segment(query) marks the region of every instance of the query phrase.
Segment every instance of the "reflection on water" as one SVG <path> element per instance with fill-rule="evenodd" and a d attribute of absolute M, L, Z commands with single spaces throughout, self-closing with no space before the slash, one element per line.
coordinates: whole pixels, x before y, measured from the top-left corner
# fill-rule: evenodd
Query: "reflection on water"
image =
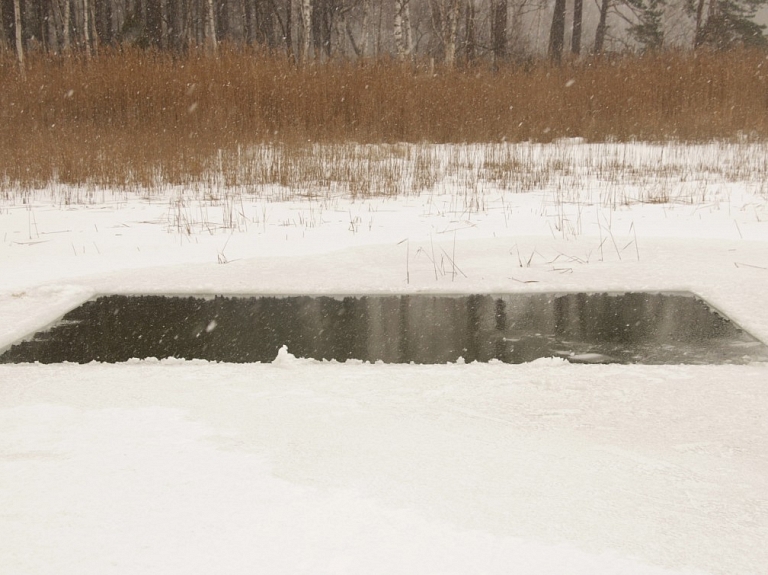
<path fill-rule="evenodd" d="M 228 297 L 104 296 L 88 302 L 70 312 L 51 328 L 15 345 L 0 356 L 0 362 L 121 362 L 132 358 L 167 357 L 234 362 L 271 362 L 283 344 L 296 356 L 343 361 L 349 359 L 395 363 L 437 363 L 499 360 L 510 363 L 521 363 L 544 357 L 560 356 L 574 362 L 667 364 L 682 363 L 742 363 L 768 360 L 768 348 L 692 294 L 622 293 L 444 296 L 422 295 L 341 297 Z"/>

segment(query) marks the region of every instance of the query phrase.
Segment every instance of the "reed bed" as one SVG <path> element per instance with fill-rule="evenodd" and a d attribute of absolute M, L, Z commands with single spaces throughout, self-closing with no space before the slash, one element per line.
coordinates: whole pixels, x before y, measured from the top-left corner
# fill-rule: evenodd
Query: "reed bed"
<path fill-rule="evenodd" d="M 330 178 L 327 172 L 353 163 L 346 181 L 361 194 L 378 185 L 380 194 L 395 175 L 373 185 L 364 173 L 372 161 L 381 168 L 388 160 L 395 171 L 398 157 L 416 152 L 400 143 L 453 143 L 548 142 L 565 138 L 581 138 L 589 142 L 685 142 L 763 140 L 768 134 L 768 60 L 763 52 L 681 53 L 591 59 L 554 66 L 542 61 L 508 66 L 496 71 L 481 67 L 447 71 L 419 64 L 406 67 L 390 61 L 359 63 L 330 62 L 299 69 L 280 57 L 243 49 L 225 49 L 215 58 L 197 52 L 182 56 L 156 51 L 127 50 L 103 51 L 91 60 L 75 57 L 52 58 L 32 55 L 22 75 L 11 58 L 0 59 L 0 178 L 4 187 L 39 188 L 52 184 L 155 187 L 202 181 L 214 174 L 226 185 L 283 183 L 301 173 L 307 184 Z M 431 167 L 415 172 L 429 181 Z M 318 157 L 338 168 L 323 167 Z M 361 152 L 358 144 L 375 144 Z"/>

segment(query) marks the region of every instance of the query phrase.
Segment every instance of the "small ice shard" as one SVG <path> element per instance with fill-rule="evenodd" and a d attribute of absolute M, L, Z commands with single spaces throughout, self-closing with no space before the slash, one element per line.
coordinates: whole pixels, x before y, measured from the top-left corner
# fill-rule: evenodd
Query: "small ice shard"
<path fill-rule="evenodd" d="M 566 358 L 569 362 L 574 363 L 602 364 L 607 363 L 615 363 L 619 360 L 608 355 L 596 353 L 583 353 L 579 354 L 574 354 L 570 355 Z"/>
<path fill-rule="evenodd" d="M 216 320 L 211 320 L 211 321 L 207 326 L 205 330 L 208 333 L 212 332 L 217 326 L 217 324 Z"/>
<path fill-rule="evenodd" d="M 281 366 L 285 367 L 293 363 L 296 359 L 296 357 L 288 351 L 287 345 L 283 345 L 278 351 L 277 357 L 273 360 L 272 364 L 276 366 Z"/>

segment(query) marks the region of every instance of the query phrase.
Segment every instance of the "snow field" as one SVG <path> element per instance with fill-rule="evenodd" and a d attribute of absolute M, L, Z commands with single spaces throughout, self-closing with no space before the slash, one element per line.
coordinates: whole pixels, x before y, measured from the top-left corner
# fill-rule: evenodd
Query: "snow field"
<path fill-rule="evenodd" d="M 768 566 L 768 385 L 767 366 L 585 366 L 544 359 L 528 364 L 414 366 L 316 362 L 283 355 L 273 364 L 235 365 L 148 359 L 117 365 L 1 365 L 0 375 L 0 573 L 550 573 L 629 574 L 674 573 L 759 574 Z M 98 293 L 496 293 L 514 291 L 693 290 L 764 341 L 768 340 L 768 306 L 764 306 L 768 263 L 768 218 L 757 149 L 720 146 L 659 148 L 640 144 L 599 148 L 561 142 L 560 148 L 530 147 L 530 166 L 567 159 L 572 167 L 521 193 L 445 169 L 432 188 L 413 194 L 353 200 L 329 191 L 311 200 L 239 191 L 238 225 L 226 225 L 230 203 L 193 195 L 180 208 L 177 189 L 149 199 L 106 192 L 96 203 L 65 204 L 43 191 L 24 204 L 7 197 L 0 207 L 0 349 Z M 600 158 L 614 166 L 610 178 L 594 176 Z M 636 176 L 655 162 L 660 167 L 652 178 Z M 445 158 L 476 153 L 446 147 Z"/>

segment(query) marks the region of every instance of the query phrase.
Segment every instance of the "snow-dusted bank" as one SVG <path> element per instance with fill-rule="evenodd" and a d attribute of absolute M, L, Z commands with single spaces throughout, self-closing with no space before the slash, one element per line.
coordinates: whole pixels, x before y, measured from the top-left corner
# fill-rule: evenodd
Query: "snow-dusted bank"
<path fill-rule="evenodd" d="M 283 353 L 271 364 L 236 365 L 152 359 L 116 365 L 2 365 L 0 373 L 0 573 L 684 573 L 759 574 L 768 562 L 768 366 L 583 366 L 549 358 L 522 365 L 488 364 L 424 366 L 320 363 Z M 588 146 L 561 142 L 550 147 L 520 147 L 516 177 L 497 178 L 475 147 L 429 148 L 438 165 L 429 186 L 417 193 L 350 199 L 341 185 L 307 182 L 298 195 L 276 188 L 168 189 L 145 195 L 54 187 L 37 193 L 9 195 L 0 206 L 0 349 L 97 293 L 494 293 L 516 291 L 693 290 L 764 341 L 768 340 L 768 215 L 759 146 Z"/>

